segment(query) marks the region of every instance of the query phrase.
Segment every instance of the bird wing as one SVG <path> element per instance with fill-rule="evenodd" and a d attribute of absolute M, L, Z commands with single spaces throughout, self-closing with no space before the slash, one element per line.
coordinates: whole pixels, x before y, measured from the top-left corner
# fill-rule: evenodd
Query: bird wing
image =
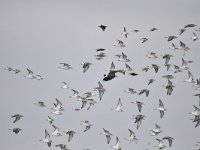
<path fill-rule="evenodd" d="M 163 102 L 159 99 L 159 107 L 164 107 L 164 106 Z"/>
<path fill-rule="evenodd" d="M 107 142 L 109 145 L 111 138 L 111 136 L 110 135 L 106 135 Z"/>
<path fill-rule="evenodd" d="M 45 128 L 45 139 L 50 138 L 50 136 L 47 130 Z"/>
<path fill-rule="evenodd" d="M 114 70 L 115 68 L 115 66 L 113 62 L 111 64 L 110 70 Z"/>
<path fill-rule="evenodd" d="M 31 70 L 27 68 L 28 74 L 32 75 L 33 73 Z"/>

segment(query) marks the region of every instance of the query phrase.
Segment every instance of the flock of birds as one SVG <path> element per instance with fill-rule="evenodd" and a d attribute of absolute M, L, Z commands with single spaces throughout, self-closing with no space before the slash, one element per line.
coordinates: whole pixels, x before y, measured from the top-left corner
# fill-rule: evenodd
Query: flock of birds
<path fill-rule="evenodd" d="M 192 32 L 193 36 L 190 38 L 194 42 L 198 40 L 197 32 L 200 32 L 200 28 L 197 30 L 197 25 L 193 24 L 186 24 L 179 32 L 178 36 L 171 35 L 164 38 L 172 45 L 168 48 L 177 51 L 183 51 L 182 63 L 179 65 L 171 64 L 170 59 L 175 56 L 171 54 L 165 54 L 161 56 L 164 61 L 164 68 L 170 73 L 161 77 L 167 79 L 167 84 L 162 86 L 166 89 L 166 94 L 170 96 L 173 92 L 175 86 L 172 81 L 174 77 L 177 73 L 184 72 L 188 72 L 188 78 L 184 82 L 191 84 L 195 91 L 200 91 L 200 78 L 196 79 L 195 80 L 187 64 L 194 63 L 190 60 L 185 60 L 184 56 L 190 49 L 186 44 L 181 41 L 179 46 L 177 46 L 172 42 L 187 31 L 190 31 L 190 29 L 196 29 Z M 78 91 L 72 88 L 64 81 L 62 88 L 73 92 L 69 99 L 73 99 L 81 103 L 81 108 L 75 108 L 74 111 L 81 111 L 86 107 L 88 111 L 94 107 L 98 103 L 94 98 L 97 94 L 100 102 L 103 98 L 103 94 L 107 91 L 102 83 L 108 82 L 112 82 L 119 75 L 123 76 L 128 75 L 133 77 L 138 75 L 130 65 L 131 59 L 122 51 L 121 54 L 115 55 L 118 61 L 124 63 L 124 69 L 116 69 L 114 62 L 112 60 L 110 68 L 107 71 L 107 73 L 102 73 L 102 78 L 103 82 L 98 81 L 98 85 L 91 91 L 82 94 Z M 50 132 L 44 129 L 44 137 L 39 140 L 45 143 L 50 147 L 54 146 L 58 147 L 62 150 L 68 150 L 67 143 L 63 143 L 57 144 L 52 145 L 53 142 L 51 136 L 57 137 L 62 135 L 58 126 L 55 125 L 53 117 L 50 115 L 47 116 L 47 120 L 54 130 Z M 150 131 L 149 135 L 155 137 L 155 140 L 157 140 L 158 144 L 154 146 L 159 149 L 163 149 L 167 147 L 172 147 L 175 140 L 172 136 L 164 136 L 158 139 L 158 135 L 163 132 L 158 124 L 155 124 L 155 128 Z M 102 127 L 102 131 L 99 131 L 100 134 L 105 136 L 108 146 L 115 135 L 116 144 L 109 147 L 114 149 L 119 150 L 123 149 L 120 137 L 114 134 L 110 131 L 104 127 Z M 132 117 L 133 121 L 136 125 L 137 131 L 147 116 L 142 113 L 142 108 L 145 102 L 139 101 L 133 101 L 132 104 L 136 104 L 138 109 L 139 114 Z M 198 97 L 199 101 L 198 105 L 193 105 L 194 110 L 189 113 L 194 117 L 191 119 L 194 124 L 195 128 L 200 125 L 200 92 L 193 96 Z M 50 114 L 54 115 L 54 118 L 57 115 L 63 115 L 64 108 L 60 100 L 56 98 L 52 108 L 50 108 L 51 112 Z M 129 89 L 122 91 L 131 94 L 136 94 L 140 95 L 144 94 L 147 98 L 151 91 L 146 88 L 140 90 L 136 90 L 132 88 L 127 88 Z M 153 109 L 158 111 L 162 120 L 167 110 L 165 107 L 164 101 L 158 98 L 158 106 Z M 32 70 L 27 68 L 27 74 L 23 77 L 34 80 L 43 80 L 42 75 L 34 74 Z M 139 140 L 135 133 L 132 129 L 128 129 L 129 133 L 129 136 L 125 138 L 127 140 L 136 144 Z M 152 69 L 154 70 L 156 74 L 158 73 L 161 68 L 158 64 L 152 64 L 143 68 L 142 67 L 142 71 L 147 72 Z M 96 53 L 95 58 L 98 60 L 103 60 L 106 55 L 104 48 L 96 49 Z M 89 132 L 93 125 L 89 120 L 83 120 L 79 123 L 86 128 L 81 132 Z M 81 134 L 73 130 L 68 130 L 63 132 L 68 136 L 68 143 L 74 139 L 74 136 L 79 134 Z M 117 104 L 112 110 L 118 112 L 123 112 L 123 106 L 121 98 L 119 98 Z M 90 62 L 85 62 L 80 64 L 83 70 L 83 73 L 85 73 L 89 70 L 90 66 L 95 64 Z M 26 117 L 26 114 L 19 114 L 17 113 L 10 116 L 14 119 L 13 123 L 19 122 L 21 118 Z M 69 70 L 74 68 L 68 63 L 60 63 L 58 69 Z M 0 67 L 12 73 L 17 74 L 23 72 L 18 69 L 10 67 Z M 123 48 L 127 48 L 125 42 L 121 40 L 117 40 L 117 44 L 112 46 Z M 145 55 L 150 59 L 156 59 L 160 58 L 155 52 L 151 52 Z M 126 40 L 130 34 L 124 26 L 122 34 Z M 39 107 L 47 107 L 45 102 L 39 101 L 33 104 Z M 20 133 L 23 129 L 17 127 L 10 130 L 16 134 Z M 99 27 L 102 31 L 106 32 L 107 26 L 101 25 L 97 27 Z M 156 80 L 152 78 L 148 80 L 147 85 L 153 84 Z M 148 38 L 144 37 L 140 39 L 142 43 L 148 42 Z M 160 30 L 156 28 L 152 28 L 149 32 L 155 32 Z M 196 141 L 196 146 L 200 148 L 200 141 Z M 136 29 L 130 32 L 138 33 L 140 31 Z M 88 149 L 81 149 L 84 150 L 90 150 Z M 166 140 L 168 143 L 167 145 Z"/>

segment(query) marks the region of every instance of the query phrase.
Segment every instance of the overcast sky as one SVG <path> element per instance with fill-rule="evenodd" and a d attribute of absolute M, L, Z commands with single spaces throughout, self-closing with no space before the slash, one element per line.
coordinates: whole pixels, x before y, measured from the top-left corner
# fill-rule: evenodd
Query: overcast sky
<path fill-rule="evenodd" d="M 0 112 L 1 124 L 0 145 L 3 150 L 34 150 L 57 149 L 53 145 L 63 143 L 70 149 L 79 150 L 89 148 L 93 150 L 111 149 L 110 145 L 115 145 L 115 137 L 113 136 L 110 144 L 108 145 L 104 136 L 99 134 L 105 128 L 120 138 L 122 149 L 126 150 L 137 149 L 156 149 L 157 142 L 154 137 L 149 135 L 150 130 L 155 128 L 155 123 L 159 124 L 164 132 L 156 137 L 172 136 L 175 140 L 170 149 L 166 141 L 167 149 L 175 150 L 180 149 L 185 150 L 196 149 L 195 142 L 200 140 L 200 127 L 195 128 L 189 113 L 194 110 L 193 105 L 198 106 L 198 98 L 192 95 L 199 93 L 189 84 L 182 82 L 188 78 L 187 71 L 180 73 L 167 72 L 161 55 L 168 53 L 174 56 L 170 62 L 171 64 L 180 65 L 182 57 L 187 60 L 194 60 L 193 64 L 187 64 L 195 79 L 200 77 L 199 67 L 200 63 L 199 40 L 194 42 L 191 38 L 194 31 L 199 36 L 199 32 L 195 30 L 199 28 L 200 0 L 194 0 L 108 0 L 83 0 L 75 0 L 71 1 L 67 0 L 0 0 L 0 66 L 20 69 L 22 73 L 16 74 L 0 68 L 0 87 L 1 99 Z M 90 110 L 74 111 L 74 108 L 81 108 L 81 103 L 69 98 L 73 93 L 73 91 L 61 89 L 63 80 L 67 82 L 70 87 L 82 93 L 92 90 L 101 82 L 106 90 L 100 102 L 97 94 L 94 98 L 98 103 Z M 117 61 L 116 54 L 121 54 L 122 51 L 132 60 L 128 64 L 139 74 L 135 77 L 119 74 L 117 78 L 107 82 L 102 81 L 104 75 L 110 67 L 112 60 L 118 70 L 124 67 L 124 63 Z M 65 130 L 73 130 L 77 132 L 71 142 L 67 143 L 67 137 L 63 132 L 61 137 L 51 137 L 53 144 L 51 148 L 39 140 L 44 138 L 44 130 L 53 131 L 53 127 L 46 121 L 48 115 L 55 119 L 54 124 L 60 128 L 61 132 Z M 146 118 L 138 130 L 131 116 L 139 114 L 136 106 L 130 102 L 138 100 L 145 104 L 142 111 Z M 167 42 L 165 37 L 171 35 L 178 36 L 173 42 L 178 46 L 181 39 L 190 49 L 184 57 L 182 51 L 170 51 L 171 42 Z M 173 81 L 175 87 L 171 96 L 166 96 L 166 90 L 162 85 L 168 82 L 160 76 L 172 73 L 175 77 Z M 63 115 L 59 116 L 50 113 L 56 98 L 62 101 L 65 110 Z M 144 88 L 151 89 L 148 99 L 143 95 L 132 95 L 122 92 L 130 87 L 138 91 Z M 45 79 L 40 81 L 28 79 L 24 77 L 27 73 L 26 68 L 30 69 L 36 74 L 42 75 Z M 158 105 L 159 98 L 163 101 L 167 110 L 162 120 L 158 111 L 154 110 Z M 123 139 L 129 135 L 128 128 L 134 131 L 139 141 L 136 145 Z M 95 60 L 96 48 L 105 48 L 106 57 L 102 60 Z M 141 69 L 152 64 L 158 64 L 161 68 L 157 74 L 151 69 L 146 73 Z M 93 125 L 89 131 L 83 133 L 84 127 L 80 125 L 80 120 L 89 120 Z M 119 98 L 122 100 L 124 112 L 119 113 L 112 110 L 116 105 Z M 189 29 L 179 37 L 179 31 L 185 25 L 191 23 L 196 24 L 197 27 Z M 80 64 L 86 61 L 94 63 L 85 74 Z M 25 117 L 13 125 L 10 115 L 21 114 Z M 67 71 L 58 68 L 62 62 L 69 63 L 73 69 Z M 144 56 L 149 52 L 156 52 L 159 58 L 154 60 Z M 126 48 L 114 47 L 118 39 L 125 42 Z M 38 101 L 44 101 L 48 108 L 40 108 L 33 104 Z M 24 130 L 16 135 L 7 129 L 18 127 Z M 122 34 L 124 26 L 129 34 L 126 40 Z M 97 26 L 102 24 L 108 26 L 104 32 Z M 146 37 L 150 40 L 145 43 L 141 43 L 140 38 Z M 151 85 L 147 85 L 149 78 L 157 80 Z M 153 27 L 157 27 L 159 31 L 149 32 Z M 135 29 L 139 29 L 139 33 L 130 32 Z"/>

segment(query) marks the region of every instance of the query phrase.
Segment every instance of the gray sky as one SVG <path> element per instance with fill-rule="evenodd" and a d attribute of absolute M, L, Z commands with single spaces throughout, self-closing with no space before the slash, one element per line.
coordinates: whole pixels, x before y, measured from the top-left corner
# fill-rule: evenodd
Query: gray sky
<path fill-rule="evenodd" d="M 53 146 L 50 148 L 44 143 L 38 140 L 44 138 L 44 130 L 53 131 L 53 129 L 46 120 L 49 114 L 55 120 L 54 124 L 59 127 L 62 131 L 71 129 L 76 131 L 77 133 L 72 141 L 68 144 L 66 135 L 59 137 L 51 137 L 53 144 L 66 143 L 70 149 L 79 149 L 88 148 L 96 150 L 111 149 L 110 146 L 115 144 L 115 137 L 112 137 L 111 144 L 108 145 L 104 136 L 99 134 L 104 127 L 119 137 L 123 149 L 158 149 L 153 146 L 158 144 L 154 137 L 149 135 L 150 130 L 154 128 L 156 123 L 160 125 L 163 132 L 156 138 L 161 138 L 165 136 L 173 136 L 175 140 L 171 148 L 165 148 L 170 150 L 180 149 L 185 150 L 192 149 L 196 149 L 195 142 L 200 140 L 200 127 L 195 128 L 188 113 L 193 111 L 193 105 L 198 105 L 198 98 L 193 95 L 199 92 L 194 90 L 191 85 L 183 82 L 188 76 L 187 71 L 173 75 L 176 77 L 172 80 L 176 87 L 171 96 L 166 96 L 166 90 L 161 86 L 168 82 L 160 76 L 167 74 L 174 74 L 171 72 L 167 72 L 162 59 L 150 60 L 144 54 L 153 51 L 160 55 L 167 53 L 175 55 L 170 62 L 177 65 L 181 65 L 182 52 L 175 52 L 169 49 L 171 42 L 167 42 L 164 37 L 171 35 L 178 35 L 181 28 L 185 25 L 191 23 L 197 24 L 197 28 L 189 29 L 175 40 L 173 41 L 177 46 L 181 40 L 192 49 L 183 58 L 195 62 L 188 65 L 195 78 L 199 78 L 200 74 L 197 68 L 200 64 L 199 40 L 193 42 L 191 38 L 193 36 L 192 32 L 200 27 L 199 11 L 200 0 L 151 0 L 147 1 L 143 0 L 116 0 L 104 1 L 91 0 L 79 1 L 57 0 L 40 1 L 20 0 L 16 1 L 12 0 L 0 0 L 0 66 L 7 67 L 7 66 L 20 69 L 23 72 L 16 75 L 3 69 L 0 69 L 1 76 L 0 81 L 1 100 L 0 111 L 1 124 L 0 133 L 0 144 L 2 149 L 7 150 L 23 150 L 27 149 L 32 150 L 58 149 Z M 98 96 L 93 97 L 98 102 L 93 109 L 87 111 L 86 108 L 76 113 L 73 109 L 81 106 L 80 102 L 74 101 L 69 98 L 73 93 L 69 90 L 65 90 L 61 89 L 62 81 L 66 81 L 70 87 L 75 89 L 82 93 L 93 90 L 100 81 L 107 90 L 103 96 L 102 101 L 99 101 Z M 115 54 L 121 54 L 122 50 L 131 60 L 130 65 L 139 75 L 135 77 L 119 74 L 117 78 L 107 82 L 102 82 L 103 75 L 110 67 L 112 60 L 115 64 L 116 68 L 120 68 L 124 67 L 124 63 L 117 61 Z M 133 114 L 139 114 L 136 105 L 130 103 L 137 100 L 141 101 L 145 103 L 142 113 L 147 116 L 138 131 L 131 118 Z M 49 113 L 55 99 L 61 100 L 65 109 L 64 115 L 58 116 Z M 123 92 L 130 87 L 139 90 L 147 87 L 151 91 L 149 97 L 128 94 Z M 41 74 L 45 79 L 41 81 L 31 80 L 23 77 L 27 73 L 26 68 L 30 68 L 35 74 Z M 167 109 L 165 116 L 161 119 L 158 111 L 154 110 L 158 105 L 159 98 L 162 99 Z M 129 134 L 128 128 L 133 130 L 139 140 L 138 144 L 130 143 L 124 139 Z M 94 58 L 96 48 L 105 48 L 107 57 L 101 61 Z M 158 64 L 161 68 L 157 75 L 152 69 L 146 73 L 141 71 L 142 68 L 153 63 Z M 122 100 L 124 109 L 124 113 L 118 113 L 110 110 L 116 106 L 119 96 Z M 87 132 L 83 134 L 84 127 L 80 125 L 80 120 L 89 120 L 94 126 Z M 80 62 L 91 61 L 93 64 L 87 72 L 83 74 Z M 58 68 L 60 62 L 65 62 L 71 64 L 74 69 L 67 71 Z M 25 115 L 19 122 L 13 124 L 10 115 L 17 113 Z M 127 47 L 123 49 L 112 46 L 117 43 L 117 39 L 123 40 Z M 17 135 L 7 130 L 14 127 L 19 127 L 24 130 Z M 38 101 L 43 101 L 47 104 L 47 108 L 40 108 L 32 104 Z M 125 25 L 129 34 L 126 40 L 121 34 Z M 101 31 L 97 26 L 104 24 L 108 26 L 105 32 Z M 153 78 L 157 81 L 151 85 L 147 86 L 148 78 Z M 150 40 L 142 44 L 140 40 L 141 37 L 146 37 Z M 153 32 L 148 32 L 152 27 L 156 27 L 160 30 Z M 136 34 L 130 31 L 138 28 L 141 32 Z"/>

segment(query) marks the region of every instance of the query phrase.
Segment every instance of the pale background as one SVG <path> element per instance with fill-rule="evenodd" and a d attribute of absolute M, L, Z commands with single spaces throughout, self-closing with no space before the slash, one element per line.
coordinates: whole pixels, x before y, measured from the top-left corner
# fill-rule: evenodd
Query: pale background
<path fill-rule="evenodd" d="M 0 137 L 0 148 L 6 150 L 33 150 L 58 149 L 53 146 L 60 143 L 67 144 L 70 149 L 78 150 L 79 149 L 88 148 L 96 150 L 111 149 L 110 146 L 115 144 L 115 137 L 113 137 L 110 145 L 107 144 L 104 136 L 100 135 L 102 128 L 106 128 L 115 135 L 119 136 L 122 145 L 122 149 L 128 150 L 135 149 L 158 149 L 154 147 L 158 143 L 155 138 L 149 135 L 149 131 L 155 127 L 155 123 L 159 124 L 163 132 L 156 138 L 161 138 L 165 136 L 172 136 L 175 140 L 171 148 L 166 149 L 177 150 L 177 149 L 186 150 L 196 149 L 195 142 L 200 140 L 200 127 L 195 128 L 191 120 L 189 112 L 193 111 L 193 105 L 198 105 L 198 98 L 193 95 L 199 92 L 193 90 L 192 86 L 182 82 L 188 78 L 187 72 L 176 74 L 173 81 L 176 87 L 171 96 L 167 96 L 166 91 L 161 85 L 166 84 L 166 80 L 161 78 L 162 75 L 169 74 L 163 66 L 164 62 L 161 58 L 154 60 L 149 60 L 144 56 L 148 52 L 155 51 L 158 55 L 169 53 L 174 55 L 171 61 L 172 64 L 181 65 L 182 52 L 175 52 L 169 49 L 171 42 L 167 42 L 164 37 L 171 35 L 178 35 L 180 29 L 185 25 L 189 23 L 193 23 L 199 25 L 194 29 L 189 29 L 173 42 L 178 45 L 180 39 L 190 47 L 191 51 L 183 57 L 187 60 L 194 60 L 193 64 L 188 65 L 195 78 L 195 79 L 200 77 L 199 69 L 200 63 L 199 41 L 193 42 L 191 39 L 193 31 L 199 28 L 200 0 L 194 0 L 103 0 L 99 1 L 95 0 L 74 1 L 64 0 L 0 0 L 0 65 L 4 67 L 8 66 L 19 69 L 23 72 L 16 75 L 3 69 L 0 69 L 0 90 L 1 95 L 0 116 L 1 120 Z M 66 81 L 70 87 L 75 89 L 83 93 L 91 90 L 97 86 L 99 80 L 107 90 L 100 103 L 97 95 L 94 99 L 98 102 L 93 109 L 86 111 L 85 109 L 76 113 L 73 109 L 81 106 L 80 102 L 72 101 L 69 97 L 73 93 L 69 90 L 61 90 L 62 81 Z M 102 82 L 103 74 L 109 69 L 113 60 L 117 68 L 124 68 L 124 63 L 116 61 L 115 54 L 121 54 L 122 50 L 131 60 L 130 66 L 140 75 L 135 77 L 118 75 L 118 78 L 108 82 Z M 48 115 L 55 119 L 54 125 L 60 127 L 61 131 L 71 129 L 77 131 L 77 133 L 68 145 L 66 135 L 51 138 L 54 142 L 51 148 L 39 140 L 43 138 L 45 128 L 51 133 L 53 129 L 46 120 Z M 130 103 L 135 100 L 139 100 L 145 103 L 142 113 L 147 116 L 138 131 L 131 118 L 133 114 L 139 114 L 136 105 Z M 50 113 L 50 109 L 55 101 L 55 97 L 62 101 L 65 109 L 63 116 L 56 116 Z M 151 91 L 149 97 L 128 94 L 123 91 L 130 87 L 139 90 L 145 88 L 149 88 Z M 43 81 L 31 80 L 23 77 L 27 73 L 26 68 L 30 68 L 35 74 L 40 74 L 44 77 Z M 142 68 L 155 62 L 163 68 L 157 74 L 152 70 L 146 73 L 141 71 Z M 163 100 L 167 110 L 163 119 L 160 119 L 159 112 L 154 110 L 158 105 L 158 98 Z M 94 58 L 96 48 L 105 48 L 107 57 L 103 60 L 99 61 Z M 139 140 L 138 144 L 130 143 L 124 139 L 129 134 L 128 128 L 133 130 Z M 118 113 L 110 110 L 116 106 L 119 97 L 121 97 L 125 113 Z M 94 126 L 87 132 L 83 134 L 84 127 L 80 125 L 80 120 L 89 120 Z M 79 64 L 85 61 L 89 61 L 94 64 L 84 75 L 82 69 Z M 23 114 L 25 117 L 13 125 L 11 117 L 9 116 L 16 113 Z M 60 62 L 65 62 L 71 64 L 74 69 L 67 71 L 58 68 Z M 117 39 L 124 40 L 127 47 L 123 49 L 113 47 Z M 19 126 L 23 131 L 16 135 L 7 129 Z M 40 108 L 32 104 L 38 101 L 44 101 L 48 108 Z M 129 34 L 126 40 L 121 34 L 125 25 Z M 101 31 L 97 26 L 103 24 L 108 26 L 105 32 Z M 140 40 L 143 36 L 150 38 L 146 43 L 142 44 Z M 156 79 L 155 83 L 149 86 L 147 84 L 149 78 Z M 153 32 L 148 32 L 152 27 L 156 27 L 160 30 Z M 136 34 L 130 31 L 137 28 L 142 31 Z"/>

